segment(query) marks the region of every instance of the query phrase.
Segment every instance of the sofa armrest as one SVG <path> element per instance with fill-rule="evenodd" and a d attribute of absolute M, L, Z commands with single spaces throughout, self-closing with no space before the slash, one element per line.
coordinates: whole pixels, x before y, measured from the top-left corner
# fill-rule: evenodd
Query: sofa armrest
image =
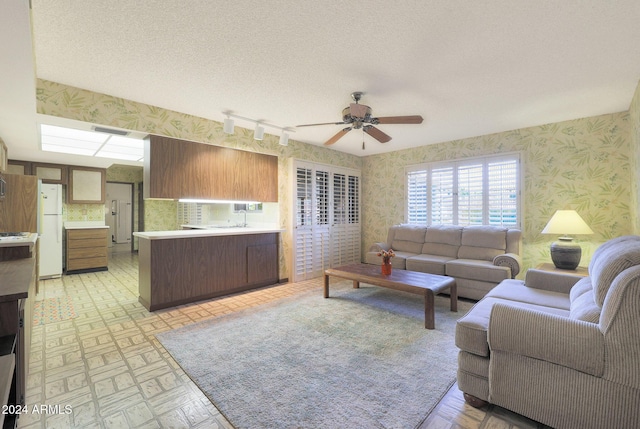
<path fill-rule="evenodd" d="M 493 260 L 493 264 L 497 266 L 505 266 L 511 268 L 511 278 L 514 279 L 520 271 L 522 265 L 522 261 L 519 255 L 512 253 L 504 253 L 506 254 L 497 255 Z"/>
<path fill-rule="evenodd" d="M 534 269 L 528 269 L 525 276 L 525 285 L 528 287 L 562 293 L 569 294 L 571 289 L 582 277 L 573 275 Z"/>
<path fill-rule="evenodd" d="M 391 247 L 391 245 L 387 243 L 375 243 L 369 247 L 368 251 L 371 252 L 380 252 L 383 250 L 388 251 Z"/>
<path fill-rule="evenodd" d="M 590 323 L 539 311 L 497 303 L 493 306 L 490 316 L 488 332 L 488 342 L 491 353 L 500 351 L 545 361 L 596 376 L 602 376 L 604 372 L 604 337 L 597 324 Z"/>

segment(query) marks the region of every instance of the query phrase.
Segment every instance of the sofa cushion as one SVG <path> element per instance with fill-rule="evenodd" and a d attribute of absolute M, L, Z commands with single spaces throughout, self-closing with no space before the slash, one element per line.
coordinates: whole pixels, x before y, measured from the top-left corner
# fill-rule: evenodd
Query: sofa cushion
<path fill-rule="evenodd" d="M 455 336 L 455 343 L 458 348 L 467 352 L 482 356 L 489 356 L 489 349 L 487 337 L 487 332 L 491 310 L 494 304 L 499 302 L 507 305 L 531 309 L 531 310 L 554 314 L 567 317 L 570 311 L 498 298 L 486 297 L 475 304 L 469 312 L 457 321 Z"/>
<path fill-rule="evenodd" d="M 569 295 L 563 293 L 528 287 L 522 280 L 508 279 L 503 281 L 486 294 L 487 297 L 503 299 L 538 305 L 565 310 L 570 310 L 570 302 Z"/>
<path fill-rule="evenodd" d="M 594 292 L 595 303 L 601 308 L 609 288 L 616 277 L 623 271 L 633 266 L 640 265 L 640 241 L 634 240 L 617 241 L 614 245 L 608 245 L 602 250 L 597 251 L 589 266 L 589 272 Z"/>
<path fill-rule="evenodd" d="M 421 253 L 431 255 L 446 256 L 452 258 L 456 258 L 461 244 L 462 227 L 450 225 L 440 225 L 438 226 L 431 226 L 427 228 Z"/>
<path fill-rule="evenodd" d="M 393 240 L 390 247 L 395 251 L 408 252 L 416 254 L 421 253 L 427 227 L 414 225 L 402 225 L 395 230 Z"/>
<path fill-rule="evenodd" d="M 569 294 L 571 303 L 570 310 L 570 317 L 574 319 L 585 321 L 593 323 L 598 323 L 600 317 L 601 309 L 595 302 L 592 283 L 590 277 L 586 277 L 579 280 L 571 289 Z"/>
<path fill-rule="evenodd" d="M 398 251 L 394 251 L 396 256 L 391 258 L 391 264 L 393 268 L 400 269 L 406 269 L 406 259 L 418 255 L 415 253 Z M 382 258 L 377 256 L 378 260 L 377 263 L 382 264 Z"/>
<path fill-rule="evenodd" d="M 463 228 L 461 242 L 461 246 L 458 252 L 458 258 L 465 259 L 478 259 L 491 261 L 497 256 L 505 253 L 506 245 L 507 229 L 490 226 L 471 226 Z"/>
<path fill-rule="evenodd" d="M 595 302 L 593 290 L 589 290 L 587 291 L 571 301 L 570 312 L 570 318 L 584 321 L 592 323 L 598 323 L 600 318 L 601 309 Z"/>
<path fill-rule="evenodd" d="M 453 258 L 445 256 L 421 254 L 407 258 L 406 263 L 406 270 L 417 271 L 432 274 L 441 275 L 445 275 L 445 264 Z"/>
<path fill-rule="evenodd" d="M 510 270 L 508 267 L 496 266 L 490 261 L 470 259 L 454 259 L 447 262 L 445 270 L 446 275 L 458 278 L 466 278 L 495 283 L 496 284 L 506 279 L 510 279 Z"/>

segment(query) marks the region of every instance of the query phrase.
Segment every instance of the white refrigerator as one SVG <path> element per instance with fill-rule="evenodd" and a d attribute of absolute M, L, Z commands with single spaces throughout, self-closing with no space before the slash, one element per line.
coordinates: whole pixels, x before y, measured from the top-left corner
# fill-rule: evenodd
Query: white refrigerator
<path fill-rule="evenodd" d="M 40 278 L 49 278 L 60 277 L 62 273 L 62 267 L 63 243 L 62 236 L 63 232 L 62 225 L 62 185 L 56 184 L 40 184 L 41 196 L 41 206 L 40 241 Z"/>

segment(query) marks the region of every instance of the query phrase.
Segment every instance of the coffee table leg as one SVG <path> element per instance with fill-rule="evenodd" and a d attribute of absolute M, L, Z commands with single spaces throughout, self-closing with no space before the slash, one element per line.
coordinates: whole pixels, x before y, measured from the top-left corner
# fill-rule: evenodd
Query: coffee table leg
<path fill-rule="evenodd" d="M 359 288 L 359 281 L 354 280 L 353 283 L 353 288 Z"/>
<path fill-rule="evenodd" d="M 450 288 L 450 301 L 451 299 L 450 306 L 450 311 L 455 312 L 457 312 L 457 284 L 454 282 L 452 286 Z"/>
<path fill-rule="evenodd" d="M 329 276 L 326 274 L 324 274 L 324 298 L 329 298 Z"/>
<path fill-rule="evenodd" d="M 435 329 L 435 323 L 434 300 L 434 293 L 430 290 L 425 290 L 425 329 Z"/>

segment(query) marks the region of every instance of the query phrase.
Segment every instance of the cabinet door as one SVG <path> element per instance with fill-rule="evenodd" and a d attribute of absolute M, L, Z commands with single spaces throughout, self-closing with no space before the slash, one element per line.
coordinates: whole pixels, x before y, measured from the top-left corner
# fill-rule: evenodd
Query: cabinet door
<path fill-rule="evenodd" d="M 36 176 L 44 183 L 63 184 L 67 184 L 67 166 L 63 165 L 42 163 L 37 163 L 33 162 L 31 168 L 31 174 Z"/>
<path fill-rule="evenodd" d="M 11 174 L 24 175 L 31 175 L 31 162 L 14 160 L 8 160 L 7 173 Z"/>
<path fill-rule="evenodd" d="M 83 204 L 88 203 L 105 204 L 106 169 L 83 167 L 69 166 L 69 174 L 68 197 L 67 202 L 72 204 L 77 203 Z"/>

